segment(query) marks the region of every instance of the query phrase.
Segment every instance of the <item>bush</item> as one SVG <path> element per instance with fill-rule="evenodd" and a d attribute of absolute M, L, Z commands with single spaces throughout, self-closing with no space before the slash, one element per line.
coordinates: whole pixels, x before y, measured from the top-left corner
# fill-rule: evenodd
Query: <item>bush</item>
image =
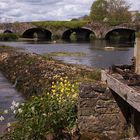
<path fill-rule="evenodd" d="M 70 38 L 71 41 L 73 42 L 77 41 L 77 36 L 76 32 L 72 32 L 74 33 L 71 33 Z"/>
<path fill-rule="evenodd" d="M 8 41 L 17 40 L 18 38 L 19 37 L 15 34 L 13 33 L 2 33 L 4 34 L 0 34 L 0 40 L 3 41 Z"/>
<path fill-rule="evenodd" d="M 94 33 L 91 33 L 89 37 L 89 38 L 91 41 L 96 39 L 96 37 Z"/>
<path fill-rule="evenodd" d="M 25 102 L 24 105 L 20 105 L 20 107 L 15 111 L 17 112 L 16 117 L 18 121 L 16 125 L 12 128 L 10 129 L 9 133 L 5 136 L 7 139 L 14 140 L 25 140 L 23 139 L 30 140 L 41 140 L 46 139 L 47 135 L 52 133 L 55 140 L 60 140 L 62 136 L 62 132 L 64 131 L 66 132 L 70 132 L 71 128 L 74 126 L 76 118 L 76 113 L 75 108 L 77 96 L 77 93 L 78 87 L 76 83 L 70 83 L 67 78 L 67 77 L 63 78 L 59 76 L 54 76 L 54 80 L 52 83 L 51 91 L 43 94 L 44 95 L 39 96 L 35 96 L 30 99 L 30 100 Z M 15 106 L 17 106 L 17 103 L 14 103 Z"/>

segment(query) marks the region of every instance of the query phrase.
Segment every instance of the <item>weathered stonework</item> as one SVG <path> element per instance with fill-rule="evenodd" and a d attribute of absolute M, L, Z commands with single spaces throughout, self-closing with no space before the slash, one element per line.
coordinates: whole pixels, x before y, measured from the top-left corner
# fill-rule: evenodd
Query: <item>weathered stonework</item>
<path fill-rule="evenodd" d="M 100 140 L 106 140 L 104 139 L 111 140 L 119 140 L 125 137 L 127 137 L 127 126 L 124 118 L 119 108 L 110 91 L 108 90 L 106 90 L 106 88 L 99 85 L 100 86 L 98 86 L 94 84 L 88 85 L 90 84 L 84 85 L 86 84 L 82 85 L 81 84 L 78 102 L 78 122 L 79 128 L 82 134 L 86 135 L 90 135 L 92 136 L 91 140 L 96 138 Z"/>

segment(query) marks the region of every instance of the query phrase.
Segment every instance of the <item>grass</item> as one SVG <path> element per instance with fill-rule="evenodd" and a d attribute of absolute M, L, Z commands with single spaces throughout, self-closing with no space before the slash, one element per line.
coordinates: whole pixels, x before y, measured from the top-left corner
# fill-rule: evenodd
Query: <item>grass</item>
<path fill-rule="evenodd" d="M 84 26 L 87 22 L 88 21 L 45 21 L 41 22 L 32 22 L 32 24 L 36 26 L 41 27 L 48 28 L 46 27 L 55 28 L 57 29 L 65 27 L 66 28 L 76 28 Z"/>

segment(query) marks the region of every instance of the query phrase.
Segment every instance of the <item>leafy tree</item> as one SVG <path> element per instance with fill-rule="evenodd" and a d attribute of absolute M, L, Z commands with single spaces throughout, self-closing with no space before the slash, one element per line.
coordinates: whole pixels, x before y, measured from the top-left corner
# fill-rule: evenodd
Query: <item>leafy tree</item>
<path fill-rule="evenodd" d="M 126 22 L 130 22 L 131 20 L 131 13 L 129 11 L 129 6 L 126 2 L 125 0 L 108 0 L 108 10 L 107 8 L 108 14 L 108 20 L 109 22 L 118 23 L 118 24 L 121 23 Z"/>
<path fill-rule="evenodd" d="M 92 5 L 91 9 L 90 16 L 93 21 L 103 22 L 107 22 L 117 24 L 124 22 L 129 22 L 131 19 L 131 13 L 127 10 L 129 10 L 129 6 L 126 2 L 125 0 L 96 0 Z"/>
<path fill-rule="evenodd" d="M 93 21 L 102 22 L 107 16 L 107 1 L 105 0 L 95 0 L 95 1 L 92 5 L 90 13 L 90 16 Z"/>

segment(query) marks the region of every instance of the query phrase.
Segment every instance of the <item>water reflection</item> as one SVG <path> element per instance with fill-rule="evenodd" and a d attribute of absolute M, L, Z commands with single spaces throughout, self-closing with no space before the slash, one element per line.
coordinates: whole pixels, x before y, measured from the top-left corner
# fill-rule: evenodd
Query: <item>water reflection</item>
<path fill-rule="evenodd" d="M 96 40 L 90 43 L 59 43 L 39 42 L 15 42 L 0 42 L 0 44 L 3 44 L 17 47 L 18 48 L 22 48 L 29 52 L 32 52 L 40 54 L 52 53 L 53 52 L 57 53 L 61 52 L 78 53 L 84 53 L 87 55 L 81 56 L 72 56 L 67 55 L 63 56 L 52 56 L 56 59 L 61 60 L 67 63 L 80 64 L 95 67 L 102 68 L 106 68 L 114 64 L 129 64 L 131 63 L 131 59 L 133 56 L 133 45 L 131 44 L 114 44 L 107 42 L 104 40 Z"/>

